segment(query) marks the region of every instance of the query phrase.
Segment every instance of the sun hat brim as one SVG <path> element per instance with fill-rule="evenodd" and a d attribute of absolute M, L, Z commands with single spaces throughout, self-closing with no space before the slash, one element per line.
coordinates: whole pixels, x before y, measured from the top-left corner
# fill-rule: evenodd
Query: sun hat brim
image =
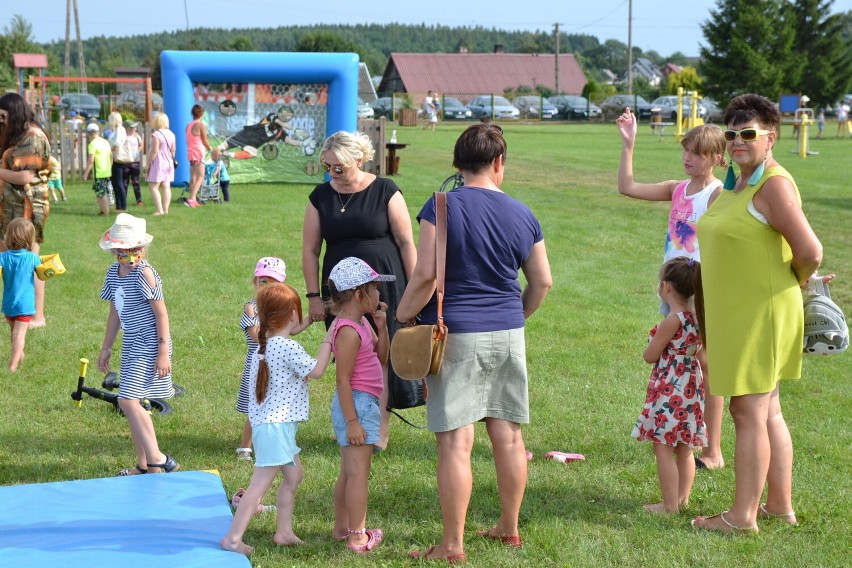
<path fill-rule="evenodd" d="M 153 237 L 151 234 L 145 233 L 143 238 L 139 239 L 113 239 L 110 233 L 112 229 L 108 229 L 103 234 L 99 242 L 100 247 L 104 250 L 121 249 L 129 249 L 148 245 L 153 241 Z"/>

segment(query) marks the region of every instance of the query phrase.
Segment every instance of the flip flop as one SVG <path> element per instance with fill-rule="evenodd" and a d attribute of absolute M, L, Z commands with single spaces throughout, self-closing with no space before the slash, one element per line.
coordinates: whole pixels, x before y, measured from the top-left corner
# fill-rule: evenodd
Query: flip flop
<path fill-rule="evenodd" d="M 545 454 L 545 459 L 553 460 L 562 463 L 567 463 L 575 461 L 583 461 L 586 459 L 584 455 L 576 453 L 568 453 L 556 451 L 552 451 Z"/>
<path fill-rule="evenodd" d="M 740 527 L 733 524 L 726 519 L 725 514 L 729 512 L 724 510 L 724 512 L 708 517 L 697 516 L 690 523 L 694 529 L 719 532 L 730 534 L 738 534 L 742 535 L 749 534 L 755 534 L 759 532 L 758 526 L 756 524 L 750 527 Z M 717 517 L 723 522 L 723 527 L 716 528 L 699 525 L 696 525 L 696 521 L 703 521 L 712 519 Z"/>

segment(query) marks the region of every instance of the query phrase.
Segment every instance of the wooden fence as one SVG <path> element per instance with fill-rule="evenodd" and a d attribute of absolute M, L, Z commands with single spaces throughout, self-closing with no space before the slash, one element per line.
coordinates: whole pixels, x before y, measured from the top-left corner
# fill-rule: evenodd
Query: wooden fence
<path fill-rule="evenodd" d="M 88 159 L 87 149 L 89 140 L 85 130 L 86 123 L 79 121 L 66 121 L 62 122 L 52 122 L 48 124 L 46 129 L 51 145 L 52 152 L 59 160 L 62 166 L 62 176 L 64 182 L 79 181 L 83 179 Z M 141 123 L 137 129 L 144 142 L 144 149 L 141 159 L 141 168 L 145 167 L 147 149 L 150 142 L 150 130 L 147 124 Z"/>

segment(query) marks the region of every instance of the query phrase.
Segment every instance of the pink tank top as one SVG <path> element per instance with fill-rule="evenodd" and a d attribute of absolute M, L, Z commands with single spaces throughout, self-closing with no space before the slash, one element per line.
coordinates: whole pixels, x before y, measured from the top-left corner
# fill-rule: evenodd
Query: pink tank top
<path fill-rule="evenodd" d="M 381 397 L 383 390 L 383 371 L 373 344 L 373 330 L 364 317 L 358 323 L 342 318 L 338 318 L 335 323 L 335 327 L 332 338 L 333 346 L 340 328 L 346 326 L 352 327 L 358 332 L 360 339 L 360 347 L 355 359 L 355 363 L 350 381 L 350 385 L 353 390 L 357 390 L 371 394 L 377 397 Z M 333 349 L 334 355 L 337 356 L 337 350 Z"/>
<path fill-rule="evenodd" d="M 188 160 L 191 162 L 202 162 L 203 160 L 205 148 L 202 141 L 201 136 L 193 134 L 192 131 L 194 125 L 200 123 L 200 119 L 191 121 L 186 129 L 186 137 Z"/>

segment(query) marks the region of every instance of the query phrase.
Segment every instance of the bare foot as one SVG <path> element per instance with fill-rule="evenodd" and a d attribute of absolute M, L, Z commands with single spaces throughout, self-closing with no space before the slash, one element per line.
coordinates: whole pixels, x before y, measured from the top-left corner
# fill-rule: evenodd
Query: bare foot
<path fill-rule="evenodd" d="M 643 505 L 643 510 L 649 513 L 653 514 L 670 515 L 678 513 L 680 509 L 670 510 L 665 508 L 664 504 L 661 502 L 659 503 Z"/>
<path fill-rule="evenodd" d="M 296 546 L 304 544 L 304 542 L 292 532 L 286 533 L 282 533 L 276 532 L 273 537 L 273 542 L 280 546 Z"/>
<path fill-rule="evenodd" d="M 253 553 L 253 547 L 247 545 L 240 540 L 235 542 L 230 539 L 224 538 L 220 541 L 220 547 L 225 550 L 242 554 L 249 556 Z"/>
<path fill-rule="evenodd" d="M 348 540 L 348 531 L 344 530 L 342 535 L 338 535 L 338 531 L 334 530 L 333 530 L 331 535 L 333 540 L 340 541 L 344 541 Z"/>

